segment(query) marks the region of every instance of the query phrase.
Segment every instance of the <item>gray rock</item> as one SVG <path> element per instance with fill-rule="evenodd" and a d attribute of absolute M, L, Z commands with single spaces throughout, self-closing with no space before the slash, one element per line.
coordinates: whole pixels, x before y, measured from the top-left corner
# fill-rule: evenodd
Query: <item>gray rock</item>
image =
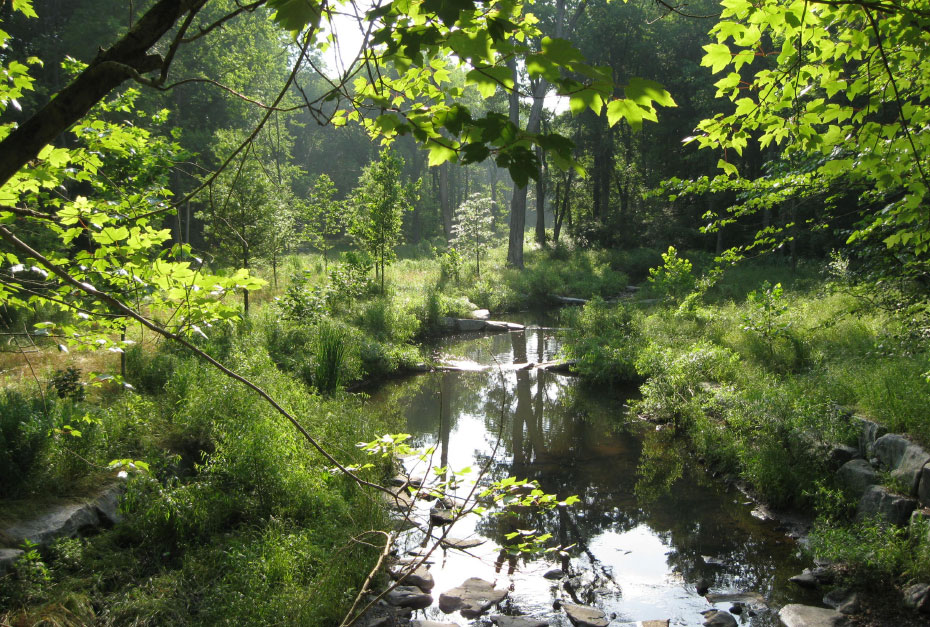
<path fill-rule="evenodd" d="M 705 618 L 702 624 L 705 627 L 737 627 L 738 624 L 734 616 L 725 611 L 715 610 L 710 610 L 704 614 Z"/>
<path fill-rule="evenodd" d="M 836 445 L 830 450 L 829 455 L 830 460 L 834 465 L 834 467 L 840 466 L 859 456 L 858 448 L 846 445 Z"/>
<path fill-rule="evenodd" d="M 798 575 L 793 576 L 789 578 L 789 581 L 801 587 L 811 589 L 815 589 L 819 587 L 820 583 L 816 577 L 810 572 L 812 571 L 806 569 L 805 571 Z"/>
<path fill-rule="evenodd" d="M 584 606 L 566 603 L 562 606 L 572 624 L 576 627 L 606 627 L 610 623 L 604 612 L 598 609 Z"/>
<path fill-rule="evenodd" d="M 477 309 L 471 312 L 472 318 L 480 320 L 488 320 L 490 316 L 489 310 L 485 309 Z"/>
<path fill-rule="evenodd" d="M 74 537 L 85 531 L 92 529 L 100 525 L 100 518 L 96 508 L 92 503 L 84 502 L 73 502 L 56 506 L 40 516 L 30 521 L 19 522 L 4 530 L 6 534 L 14 539 L 17 544 L 21 543 L 26 539 L 44 545 L 59 537 Z"/>
<path fill-rule="evenodd" d="M 401 564 L 390 569 L 389 573 L 393 579 L 397 580 L 403 578 L 403 585 L 414 586 L 428 592 L 436 585 L 433 577 L 426 566 L 420 565 L 411 572 Z"/>
<path fill-rule="evenodd" d="M 589 301 L 587 299 L 571 297 L 567 297 L 556 295 L 552 295 L 551 297 L 554 301 L 562 304 L 571 305 L 582 305 L 587 303 Z"/>
<path fill-rule="evenodd" d="M 428 607 L 433 603 L 433 597 L 415 586 L 405 586 L 401 585 L 388 592 L 384 597 L 388 603 L 394 606 L 415 609 L 422 609 Z"/>
<path fill-rule="evenodd" d="M 456 319 L 455 324 L 456 330 L 460 332 L 474 332 L 483 331 L 486 326 L 486 320 L 466 319 L 462 319 Z"/>
<path fill-rule="evenodd" d="M 868 461 L 864 459 L 855 459 L 846 463 L 837 471 L 836 476 L 838 484 L 842 488 L 848 493 L 858 498 L 871 486 L 880 483 L 880 478 L 878 474 Z"/>
<path fill-rule="evenodd" d="M 849 615 L 857 613 L 859 609 L 859 603 L 858 596 L 847 589 L 843 588 L 837 588 L 827 593 L 823 598 L 824 604 L 836 610 L 842 614 Z"/>
<path fill-rule="evenodd" d="M 919 479 L 917 496 L 920 502 L 925 506 L 930 506 L 930 465 L 924 467 L 921 471 Z"/>
<path fill-rule="evenodd" d="M 754 592 L 737 592 L 733 593 L 709 593 L 705 597 L 709 603 L 714 604 L 726 602 L 750 607 L 760 609 L 767 607 L 767 603 L 765 599 L 761 594 Z"/>
<path fill-rule="evenodd" d="M 486 322 L 486 330 L 491 331 L 520 331 L 525 329 L 525 326 L 520 324 L 502 321 L 489 321 Z"/>
<path fill-rule="evenodd" d="M 484 613 L 493 606 L 501 602 L 508 594 L 507 589 L 495 589 L 492 584 L 479 578 L 469 578 L 462 585 L 441 594 L 439 598 L 439 609 L 445 613 L 459 611 L 464 618 L 475 618 Z"/>
<path fill-rule="evenodd" d="M 447 548 L 459 549 L 463 550 L 473 548 L 484 544 L 486 540 L 479 538 L 458 538 L 448 537 L 440 541 L 442 545 Z"/>
<path fill-rule="evenodd" d="M 550 580 L 557 580 L 562 578 L 566 576 L 566 573 L 560 568 L 554 568 L 549 570 L 545 573 L 543 575 L 544 578 Z"/>
<path fill-rule="evenodd" d="M 902 481 L 908 487 L 910 496 L 916 496 L 922 468 L 930 461 L 930 455 L 921 447 L 911 442 L 899 434 L 886 434 L 877 439 L 874 444 L 874 452 L 883 466 L 891 471 L 892 476 Z"/>
<path fill-rule="evenodd" d="M 24 553 L 23 550 L 10 548 L 0 548 L 0 575 L 8 570 L 9 570 Z"/>
<path fill-rule="evenodd" d="M 797 604 L 791 604 L 783 607 L 779 612 L 779 618 L 786 627 L 838 627 L 846 623 L 845 617 L 835 610 Z"/>
<path fill-rule="evenodd" d="M 701 578 L 695 583 L 697 595 L 703 596 L 707 594 L 710 588 L 711 583 L 705 578 Z"/>
<path fill-rule="evenodd" d="M 873 454 L 873 446 L 876 440 L 888 432 L 885 427 L 874 422 L 860 417 L 853 417 L 853 422 L 859 424 L 859 449 L 861 454 L 869 459 Z"/>
<path fill-rule="evenodd" d="M 499 627 L 548 627 L 548 621 L 524 616 L 509 616 L 495 615 L 491 617 L 491 621 Z"/>
<path fill-rule="evenodd" d="M 119 511 L 120 500 L 126 489 L 125 483 L 115 483 L 105 488 L 91 501 L 91 505 L 95 508 L 101 522 L 112 524 L 116 524 L 122 521 L 122 517 Z"/>
<path fill-rule="evenodd" d="M 456 623 L 451 623 L 441 622 L 426 620 L 421 620 L 417 619 L 410 622 L 410 627 L 457 627 Z"/>
<path fill-rule="evenodd" d="M 433 525 L 438 526 L 443 526 L 448 525 L 455 521 L 455 510 L 436 507 L 430 508 L 430 520 Z"/>
<path fill-rule="evenodd" d="M 390 494 L 382 492 L 382 497 L 389 508 L 395 511 L 403 512 L 409 510 L 413 504 L 413 497 L 405 487 L 390 490 Z"/>
<path fill-rule="evenodd" d="M 906 497 L 891 493 L 883 486 L 876 485 L 868 488 L 861 498 L 857 510 L 856 518 L 860 521 L 875 516 L 888 523 L 899 526 L 906 525 L 909 521 L 912 512 L 916 509 L 917 503 L 916 499 Z"/>
<path fill-rule="evenodd" d="M 633 622 L 617 623 L 610 623 L 610 627 L 669 627 L 670 623 L 670 620 L 666 619 L 664 620 L 650 620 Z"/>
<path fill-rule="evenodd" d="M 923 583 L 917 583 L 904 590 L 904 602 L 907 607 L 917 610 L 923 613 L 930 613 L 930 585 Z"/>

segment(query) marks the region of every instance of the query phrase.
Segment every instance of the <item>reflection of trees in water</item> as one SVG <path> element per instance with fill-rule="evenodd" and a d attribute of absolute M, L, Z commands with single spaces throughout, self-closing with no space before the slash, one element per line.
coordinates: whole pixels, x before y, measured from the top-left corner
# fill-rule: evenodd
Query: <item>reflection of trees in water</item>
<path fill-rule="evenodd" d="M 569 556 L 592 564 L 593 578 L 583 590 L 576 590 L 578 602 L 588 602 L 586 595 L 609 580 L 609 575 L 587 549 L 587 541 L 607 531 L 620 534 L 645 524 L 670 548 L 667 558 L 669 566 L 691 582 L 704 577 L 720 588 L 752 589 L 767 595 L 776 576 L 781 581 L 801 567 L 800 561 L 790 556 L 787 548 L 774 545 L 780 534 L 765 535 L 747 514 L 740 494 L 723 495 L 705 473 L 693 470 L 686 451 L 670 432 L 632 433 L 638 429 L 624 418 L 623 398 L 608 399 L 605 391 L 582 387 L 576 379 L 536 370 L 502 372 L 435 373 L 392 384 L 390 393 L 376 399 L 386 411 L 404 411 L 417 444 L 440 442 L 441 454 L 456 444 L 452 435 L 464 415 L 479 418 L 492 441 L 504 418 L 501 447 L 496 459 L 488 459 L 491 443 L 475 453 L 474 469 L 489 464 L 488 481 L 512 476 L 538 480 L 543 490 L 564 497 L 576 494 L 582 499 L 576 506 L 545 511 L 525 511 L 483 518 L 477 525 L 478 532 L 502 545 L 508 543 L 505 536 L 519 529 L 535 529 L 553 534 L 552 544 L 574 545 Z M 539 361 L 546 348 L 542 333 L 528 340 L 525 333 L 499 335 L 489 350 L 503 352 L 508 341 L 514 361 Z M 519 560 L 504 559 L 500 569 L 517 567 Z M 567 557 L 562 569 L 569 570 Z M 436 463 L 446 464 L 444 455 Z"/>

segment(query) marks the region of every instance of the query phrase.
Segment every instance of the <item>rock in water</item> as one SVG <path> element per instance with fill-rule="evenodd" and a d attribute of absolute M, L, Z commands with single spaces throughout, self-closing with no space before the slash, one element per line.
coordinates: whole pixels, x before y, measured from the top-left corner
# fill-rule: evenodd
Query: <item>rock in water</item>
<path fill-rule="evenodd" d="M 576 627 L 606 627 L 609 623 L 604 612 L 595 608 L 571 604 L 564 604 L 563 607 L 571 622 Z"/>
<path fill-rule="evenodd" d="M 550 580 L 557 580 L 565 577 L 566 573 L 562 569 L 558 568 L 555 568 L 550 570 L 543 574 L 543 578 Z"/>
<path fill-rule="evenodd" d="M 737 627 L 738 624 L 735 618 L 729 613 L 725 611 L 711 610 L 705 613 L 704 612 L 705 619 L 702 625 L 705 627 Z"/>
<path fill-rule="evenodd" d="M 433 600 L 432 596 L 423 592 L 422 590 L 414 586 L 398 586 L 386 594 L 385 598 L 388 603 L 397 607 L 404 607 L 414 609 L 422 609 L 428 607 L 432 604 Z"/>
<path fill-rule="evenodd" d="M 499 627 L 548 627 L 548 621 L 524 616 L 518 616 L 514 617 L 510 616 L 495 615 L 491 617 L 492 622 Z"/>
<path fill-rule="evenodd" d="M 479 538 L 458 538 L 448 537 L 440 541 L 445 548 L 449 548 L 465 550 L 479 546 L 485 543 L 486 540 Z"/>
<path fill-rule="evenodd" d="M 696 583 L 696 592 L 701 596 L 705 596 L 708 592 L 710 587 L 710 583 L 704 578 L 700 578 Z"/>
<path fill-rule="evenodd" d="M 443 526 L 448 525 L 454 522 L 455 516 L 454 510 L 441 508 L 437 507 L 433 507 L 430 511 L 430 520 L 433 525 L 438 526 Z"/>
<path fill-rule="evenodd" d="M 783 607 L 779 612 L 779 618 L 786 627 L 838 627 L 846 623 L 845 617 L 835 610 L 795 604 L 791 604 Z"/>
<path fill-rule="evenodd" d="M 428 592 L 434 587 L 435 583 L 431 574 L 423 564 L 419 566 L 411 572 L 407 572 L 407 569 L 402 565 L 392 568 L 389 572 L 392 578 L 396 580 L 403 576 L 403 585 L 414 586 Z"/>
<path fill-rule="evenodd" d="M 441 594 L 439 598 L 439 609 L 445 613 L 459 611 L 464 618 L 475 618 L 484 613 L 493 606 L 501 602 L 508 594 L 507 589 L 495 589 L 492 584 L 479 578 L 469 578 L 460 586 Z"/>

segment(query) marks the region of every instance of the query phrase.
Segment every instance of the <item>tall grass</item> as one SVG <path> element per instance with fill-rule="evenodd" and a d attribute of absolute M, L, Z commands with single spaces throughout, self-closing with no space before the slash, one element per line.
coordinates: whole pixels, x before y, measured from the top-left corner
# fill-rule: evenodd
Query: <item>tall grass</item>
<path fill-rule="evenodd" d="M 348 343 L 349 335 L 344 327 L 328 319 L 320 320 L 316 331 L 315 346 L 315 362 L 313 380 L 315 387 L 322 393 L 331 393 L 338 389 L 343 382 L 343 374 L 349 347 Z"/>

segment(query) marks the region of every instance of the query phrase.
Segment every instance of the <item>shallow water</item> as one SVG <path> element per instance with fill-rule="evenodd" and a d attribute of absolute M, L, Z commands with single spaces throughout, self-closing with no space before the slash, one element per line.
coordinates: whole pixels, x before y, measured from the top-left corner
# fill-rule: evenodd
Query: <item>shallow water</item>
<path fill-rule="evenodd" d="M 730 609 L 731 601 L 712 603 L 695 592 L 696 581 L 706 578 L 714 593 L 758 593 L 766 602 L 738 618 L 742 625 L 778 625 L 774 610 L 789 602 L 816 602 L 786 580 L 810 564 L 774 521 L 763 521 L 753 515 L 754 506 L 741 492 L 712 479 L 690 456 L 679 439 L 629 416 L 626 403 L 637 394 L 636 389 L 590 389 L 576 378 L 534 369 L 515 369 L 512 365 L 553 360 L 559 349 L 558 323 L 543 319 L 541 327 L 529 326 L 525 332 L 446 338 L 434 348 L 444 360 L 470 366 L 470 371 L 425 374 L 389 383 L 372 395 L 371 403 L 385 411 L 402 411 L 416 447 L 437 447 L 429 463 L 458 470 L 470 466 L 476 475 L 484 467 L 490 480 L 512 476 L 537 480 L 545 492 L 581 497 L 573 507 L 514 515 L 466 516 L 448 532 L 449 537 L 482 539 L 485 543 L 466 552 L 437 549 L 430 557 L 434 597 L 474 576 L 510 589 L 508 599 L 493 612 L 546 618 L 553 625 L 570 625 L 563 611 L 552 608 L 555 600 L 597 606 L 619 622 L 670 618 L 672 625 L 701 625 L 706 609 Z M 569 547 L 565 552 L 514 558 L 500 551 L 506 535 L 519 529 L 536 529 L 554 536 L 545 544 Z M 436 602 L 424 611 L 426 619 L 469 625 L 487 624 L 487 616 L 471 621 L 457 614 L 442 614 Z M 401 551 L 417 552 L 424 533 L 414 530 L 400 538 Z M 541 574 L 557 566 L 575 577 L 570 582 L 546 580 Z M 405 463 L 412 477 L 424 474 L 426 463 L 410 457 Z M 418 517 L 427 520 L 430 503 L 418 502 Z M 464 498 L 473 485 L 465 480 L 455 493 Z"/>

